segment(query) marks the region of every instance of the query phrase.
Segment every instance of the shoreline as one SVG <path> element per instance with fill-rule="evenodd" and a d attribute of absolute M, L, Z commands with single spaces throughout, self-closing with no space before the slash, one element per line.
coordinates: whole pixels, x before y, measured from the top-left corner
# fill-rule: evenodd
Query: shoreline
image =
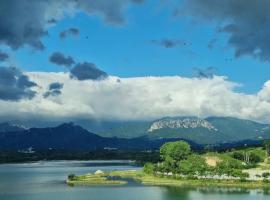
<path fill-rule="evenodd" d="M 128 170 L 124 171 L 113 171 L 102 176 L 107 178 L 110 177 L 117 179 L 116 181 L 120 181 L 122 183 L 116 183 L 111 185 L 123 185 L 128 183 L 120 179 L 130 178 L 142 184 L 142 185 L 153 186 L 160 186 L 183 187 L 197 187 L 220 188 L 232 188 L 255 189 L 270 189 L 270 182 L 259 181 L 241 180 L 228 180 L 206 179 L 189 179 L 181 178 L 165 177 L 157 176 L 146 174 L 141 170 Z M 99 185 L 110 185 L 108 181 L 103 183 L 99 182 L 99 180 L 87 183 L 87 179 L 84 185 L 92 185 L 90 186 Z M 81 185 L 79 181 L 73 185 Z"/>
<path fill-rule="evenodd" d="M 55 159 L 57 160 L 51 159 L 53 160 L 36 160 L 30 161 L 12 162 L 0 162 L 0 165 L 5 165 L 28 164 L 33 164 L 45 162 L 51 163 L 54 162 L 75 162 L 82 163 L 80 162 L 95 163 L 103 163 L 122 164 L 136 164 L 138 163 L 134 160 L 126 159 L 100 159 L 86 160 L 88 159 L 82 160 L 74 159 L 69 160 L 63 159 Z"/>

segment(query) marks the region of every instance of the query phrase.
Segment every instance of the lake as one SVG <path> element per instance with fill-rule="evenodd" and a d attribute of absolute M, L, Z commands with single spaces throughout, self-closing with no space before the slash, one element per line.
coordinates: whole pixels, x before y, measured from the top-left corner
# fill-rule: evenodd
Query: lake
<path fill-rule="evenodd" d="M 104 171 L 138 169 L 138 167 L 134 166 L 128 161 L 41 161 L 41 162 L 18 164 L 6 164 L 0 165 L 0 200 L 145 200 L 218 200 L 268 200 L 270 196 L 267 191 L 253 190 L 227 189 L 176 188 L 172 187 L 144 186 L 138 183 L 132 182 L 124 186 L 94 186 L 90 187 L 84 186 L 80 186 L 70 187 L 65 184 L 65 180 L 68 174 L 74 173 L 78 175 L 93 172 L 99 169 Z"/>

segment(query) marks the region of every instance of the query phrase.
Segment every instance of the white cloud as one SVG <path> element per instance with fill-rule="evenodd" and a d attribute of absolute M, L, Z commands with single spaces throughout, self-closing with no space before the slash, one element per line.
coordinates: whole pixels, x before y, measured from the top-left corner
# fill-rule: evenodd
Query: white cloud
<path fill-rule="evenodd" d="M 130 120 L 155 119 L 166 116 L 198 116 L 202 117 L 211 116 L 230 116 L 255 120 L 265 122 L 270 122 L 270 81 L 266 83 L 262 90 L 258 94 L 250 95 L 233 91 L 238 84 L 228 81 L 225 77 L 217 76 L 211 79 L 186 78 L 177 76 L 163 77 L 148 77 L 126 78 L 113 77 L 100 81 L 91 81 L 93 80 L 80 81 L 70 78 L 68 73 L 59 73 L 31 72 L 28 73 L 31 80 L 35 82 L 40 86 L 37 90 L 38 94 L 31 100 L 24 100 L 17 102 L 0 101 L 0 117 L 7 119 L 20 119 L 57 120 L 63 121 L 81 119 L 122 120 Z M 61 95 L 44 98 L 43 95 L 47 90 L 51 82 L 59 82 L 64 84 Z"/>

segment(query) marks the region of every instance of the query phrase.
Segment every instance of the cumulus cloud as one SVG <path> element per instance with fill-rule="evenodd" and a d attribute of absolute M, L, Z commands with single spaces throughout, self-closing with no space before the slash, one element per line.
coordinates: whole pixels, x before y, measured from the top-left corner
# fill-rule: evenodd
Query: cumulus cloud
<path fill-rule="evenodd" d="M 101 81 L 88 80 L 82 81 L 71 79 L 68 73 L 52 73 L 30 72 L 26 74 L 35 82 L 41 86 L 37 88 L 37 95 L 31 100 L 23 100 L 19 102 L 0 101 L 0 118 L 13 119 L 27 118 L 32 119 L 41 119 L 45 121 L 55 120 L 60 121 L 71 121 L 79 119 L 122 120 L 148 120 L 160 118 L 166 116 L 190 116 L 199 115 L 200 117 L 213 116 L 229 116 L 254 120 L 270 123 L 270 85 L 269 83 L 257 94 L 250 95 L 233 91 L 238 84 L 231 82 L 220 76 L 215 76 L 211 79 L 190 78 L 186 78 L 178 76 L 156 77 L 121 78 L 109 76 L 106 80 Z M 60 82 L 65 85 L 61 90 L 61 95 L 50 98 L 44 98 L 43 95 L 48 89 L 48 83 Z M 119 78 L 121 82 L 117 81 Z"/>
<path fill-rule="evenodd" d="M 57 65 L 65 66 L 66 67 L 71 67 L 74 63 L 75 65 L 75 63 L 74 59 L 70 56 L 66 56 L 64 55 L 60 52 L 55 52 L 50 56 L 49 60 L 51 60 L 49 61 Z"/>
<path fill-rule="evenodd" d="M 48 90 L 48 91 L 43 94 L 44 98 L 50 97 L 51 96 L 53 97 L 61 95 L 61 89 L 63 88 L 64 84 L 62 83 L 56 82 L 54 82 L 50 84 Z"/>
<path fill-rule="evenodd" d="M 209 67 L 205 68 L 194 68 L 195 71 L 198 78 L 213 78 L 215 74 L 215 73 L 217 70 L 217 68 L 213 67 Z"/>
<path fill-rule="evenodd" d="M 187 15 L 191 15 L 199 19 L 208 20 L 212 22 L 217 22 L 220 27 L 218 32 L 223 32 L 227 33 L 229 37 L 228 44 L 232 46 L 235 50 L 235 56 L 238 57 L 246 55 L 250 55 L 254 57 L 258 58 L 263 61 L 270 61 L 270 43 L 269 39 L 270 31 L 270 0 L 224 0 L 220 1 L 214 0 L 185 0 L 185 6 L 179 7 L 182 9 L 181 13 L 185 12 Z M 183 1 L 181 1 L 182 6 Z"/>
<path fill-rule="evenodd" d="M 71 77 L 76 79 L 79 80 L 102 80 L 108 77 L 107 73 L 97 68 L 95 64 L 87 62 L 82 62 L 84 63 L 79 63 L 74 66 L 70 71 L 70 73 Z"/>
<path fill-rule="evenodd" d="M 47 97 L 53 96 L 53 97 L 61 95 L 61 90 L 50 90 L 46 92 L 45 92 L 43 96 L 45 97 L 43 98 L 49 98 Z"/>
<path fill-rule="evenodd" d="M 34 87 L 38 85 L 34 82 L 29 80 L 29 77 L 21 72 L 18 68 L 12 67 L 0 67 L 0 100 L 19 101 L 17 100 L 26 99 L 31 99 L 35 96 L 36 92 L 31 89 Z"/>
<path fill-rule="evenodd" d="M 101 15 L 106 22 L 112 24 L 122 24 L 125 22 L 125 18 L 123 14 L 123 13 L 125 9 L 128 5 L 130 3 L 134 3 L 139 4 L 145 2 L 142 0 L 109 0 L 111 1 L 103 0 L 97 0 L 99 1 L 93 0 L 87 0 L 89 1 L 81 0 L 76 0 L 76 5 L 78 9 L 83 11 L 88 14 L 96 14 Z"/>
<path fill-rule="evenodd" d="M 6 61 L 9 57 L 9 55 L 8 54 L 3 52 L 0 50 L 0 61 Z"/>
<path fill-rule="evenodd" d="M 180 40 L 168 39 L 163 39 L 161 40 L 152 40 L 150 41 L 152 44 L 167 48 L 173 48 L 179 46 L 186 46 L 187 44 L 187 42 L 185 41 Z"/>
<path fill-rule="evenodd" d="M 42 43 L 40 38 L 48 33 L 44 29 L 44 15 L 46 7 L 45 1 L 33 1 L 23 0 L 19 1 L 15 0 L 2 0 L 0 4 L 1 9 L 0 10 L 1 13 L 0 18 L 0 43 L 8 45 L 14 49 L 16 49 L 26 44 L 27 44 L 37 49 L 44 49 L 44 45 Z"/>
<path fill-rule="evenodd" d="M 63 39 L 67 37 L 68 36 L 76 36 L 80 34 L 80 30 L 76 28 L 70 28 L 66 30 L 65 30 L 61 32 L 60 31 L 59 37 Z"/>
<path fill-rule="evenodd" d="M 49 90 L 62 89 L 63 87 L 63 83 L 55 82 L 53 84 L 52 82 L 49 86 Z"/>
<path fill-rule="evenodd" d="M 69 15 L 74 15 L 79 12 L 83 12 L 89 15 L 100 15 L 107 23 L 118 24 L 124 23 L 125 19 L 124 15 L 124 11 L 130 3 L 140 3 L 143 1 L 133 0 L 91 0 L 86 1 L 84 0 L 33 0 L 0 0 L 0 43 L 5 44 L 16 50 L 24 45 L 28 45 L 36 49 L 41 50 L 45 48 L 41 38 L 47 35 L 47 29 L 48 25 L 56 22 Z"/>

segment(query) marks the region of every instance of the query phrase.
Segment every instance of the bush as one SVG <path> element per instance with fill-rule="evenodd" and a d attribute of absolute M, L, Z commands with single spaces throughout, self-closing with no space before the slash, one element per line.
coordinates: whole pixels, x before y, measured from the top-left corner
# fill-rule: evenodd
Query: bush
<path fill-rule="evenodd" d="M 270 181 L 267 179 L 263 179 L 263 182 L 266 183 L 270 183 Z"/>
<path fill-rule="evenodd" d="M 245 172 L 242 172 L 242 170 L 233 170 L 231 174 L 230 175 L 234 177 L 239 177 L 240 179 L 244 179 L 249 177 L 249 174 Z"/>
<path fill-rule="evenodd" d="M 245 178 L 240 178 L 240 182 L 246 182 L 249 181 Z"/>
<path fill-rule="evenodd" d="M 251 152 L 250 155 L 250 162 L 253 163 L 258 163 L 263 161 L 265 159 L 261 157 L 258 153 L 254 151 L 255 152 Z"/>
<path fill-rule="evenodd" d="M 231 176 L 236 176 L 238 177 L 239 175 L 243 176 L 240 173 L 244 166 L 241 161 L 234 159 L 230 157 L 225 157 L 227 158 L 223 158 L 223 161 L 218 163 L 216 167 L 215 168 L 215 173 L 220 175 L 225 174 Z"/>
<path fill-rule="evenodd" d="M 155 172 L 155 168 L 154 164 L 150 163 L 146 163 L 143 168 L 144 173 L 149 174 L 153 174 Z"/>
<path fill-rule="evenodd" d="M 234 151 L 231 153 L 231 157 L 235 159 L 243 161 L 247 163 L 248 164 L 255 164 L 261 162 L 265 159 L 265 151 L 261 150 L 263 149 L 255 148 L 257 149 L 250 149 Z"/>
<path fill-rule="evenodd" d="M 239 160 L 244 161 L 244 155 L 242 151 L 236 151 L 232 153 L 232 157 L 235 159 Z"/>
<path fill-rule="evenodd" d="M 268 172 L 264 172 L 262 175 L 263 178 L 269 178 L 270 177 L 270 173 Z"/>
<path fill-rule="evenodd" d="M 261 175 L 258 174 L 254 175 L 258 178 L 261 178 Z"/>
<path fill-rule="evenodd" d="M 76 177 L 76 175 L 74 174 L 69 174 L 68 176 L 68 180 L 72 180 L 71 181 L 75 179 Z"/>
<path fill-rule="evenodd" d="M 194 175 L 198 174 L 200 175 L 204 175 L 207 170 L 207 165 L 204 158 L 202 156 L 196 155 L 191 155 L 185 160 L 180 161 L 178 164 L 178 172 L 185 175 Z"/>

